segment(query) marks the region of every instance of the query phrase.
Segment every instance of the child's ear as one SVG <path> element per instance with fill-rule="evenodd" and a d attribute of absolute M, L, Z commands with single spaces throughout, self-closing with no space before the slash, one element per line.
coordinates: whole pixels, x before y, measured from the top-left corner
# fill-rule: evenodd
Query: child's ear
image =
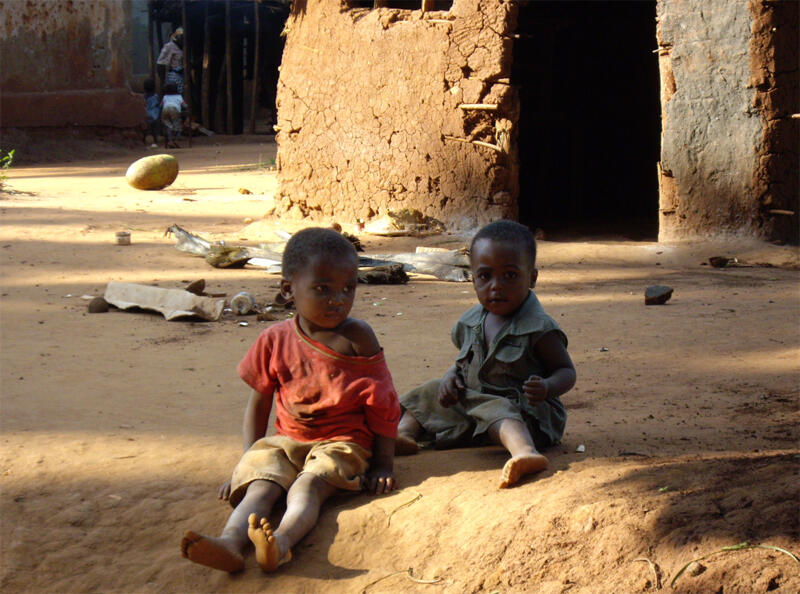
<path fill-rule="evenodd" d="M 282 278 L 280 282 L 280 293 L 283 298 L 289 300 L 293 300 L 292 289 L 292 285 L 290 280 L 284 279 Z"/>
<path fill-rule="evenodd" d="M 531 272 L 531 279 L 530 288 L 534 288 L 537 280 L 538 278 L 538 270 L 537 268 L 533 268 Z"/>

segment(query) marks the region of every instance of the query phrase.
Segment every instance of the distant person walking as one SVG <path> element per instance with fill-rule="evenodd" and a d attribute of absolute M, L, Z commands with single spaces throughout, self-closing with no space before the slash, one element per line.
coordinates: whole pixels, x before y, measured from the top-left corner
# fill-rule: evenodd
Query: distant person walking
<path fill-rule="evenodd" d="M 182 95 L 184 90 L 183 43 L 183 27 L 178 27 L 172 34 L 169 41 L 162 48 L 157 61 L 157 69 L 163 86 L 170 83 L 174 84 L 177 88 L 178 93 Z"/>

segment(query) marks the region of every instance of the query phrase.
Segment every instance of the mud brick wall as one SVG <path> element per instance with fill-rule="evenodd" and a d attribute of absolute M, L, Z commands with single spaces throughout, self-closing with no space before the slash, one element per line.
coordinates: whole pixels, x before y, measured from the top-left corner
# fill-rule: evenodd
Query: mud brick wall
<path fill-rule="evenodd" d="M 800 119 L 791 116 L 800 113 L 800 55 L 798 41 L 800 3 L 795 1 L 785 2 L 751 1 L 749 4 L 753 19 L 753 36 L 750 47 L 751 73 L 751 85 L 755 88 L 754 107 L 762 112 L 762 142 L 757 149 L 758 163 L 755 187 L 759 210 L 758 222 L 762 227 L 763 235 L 770 239 L 779 239 L 797 243 L 800 238 L 800 141 Z"/>
<path fill-rule="evenodd" d="M 518 101 L 509 83 L 513 31 L 516 15 L 513 3 L 487 0 L 455 0 L 450 11 L 350 8 L 346 1 L 312 0 L 294 3 L 286 28 L 287 35 L 278 88 L 278 173 L 281 188 L 275 211 L 320 220 L 335 218 L 340 221 L 368 220 L 391 210 L 413 207 L 454 227 L 467 228 L 491 219 L 516 216 L 518 190 L 514 124 L 518 119 Z M 464 109 L 462 104 L 490 104 L 498 109 Z"/>
<path fill-rule="evenodd" d="M 127 127 L 137 125 L 143 118 L 143 99 L 129 90 L 128 77 L 131 70 L 131 41 L 129 33 L 130 2 L 118 0 L 0 0 L 0 124 L 4 127 L 26 127 L 80 125 Z"/>
<path fill-rule="evenodd" d="M 659 167 L 660 189 L 659 240 L 668 240 L 713 235 L 744 235 L 769 238 L 776 233 L 774 204 L 786 205 L 792 188 L 796 197 L 798 188 L 787 165 L 793 159 L 795 173 L 797 165 L 797 144 L 790 141 L 790 96 L 797 97 L 797 32 L 796 3 L 761 0 L 660 0 L 657 5 L 658 25 L 657 31 L 662 87 L 662 147 Z M 787 21 L 773 31 L 779 5 L 795 5 L 794 25 Z M 787 48 L 793 38 L 794 54 L 792 58 Z M 792 9 L 783 6 L 783 12 L 792 13 Z"/>

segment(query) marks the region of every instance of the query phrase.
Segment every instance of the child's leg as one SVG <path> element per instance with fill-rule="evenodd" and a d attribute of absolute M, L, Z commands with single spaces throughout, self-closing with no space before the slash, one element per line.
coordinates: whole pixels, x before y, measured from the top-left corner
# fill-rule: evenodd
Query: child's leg
<path fill-rule="evenodd" d="M 264 571 L 273 572 L 280 565 L 291 560 L 291 548 L 314 527 L 317 521 L 320 509 L 325 500 L 337 492 L 337 488 L 318 476 L 305 471 L 299 475 L 287 493 L 287 508 L 278 528 L 273 532 L 267 518 L 256 513 L 250 514 L 248 534 L 256 549 L 256 560 Z"/>
<path fill-rule="evenodd" d="M 526 425 L 519 420 L 511 418 L 504 418 L 493 423 L 488 430 L 489 437 L 496 443 L 502 444 L 512 456 L 505 464 L 501 474 L 500 488 L 506 488 L 515 484 L 525 475 L 541 471 L 548 467 L 548 459 L 537 451 L 530 433 Z"/>
<path fill-rule="evenodd" d="M 416 439 L 423 433 L 423 429 L 421 425 L 413 415 L 407 409 L 403 414 L 399 422 L 398 429 L 398 435 L 395 442 L 395 455 L 408 455 L 415 454 L 419 449 Z"/>
<path fill-rule="evenodd" d="M 268 516 L 279 497 L 284 493 L 284 489 L 275 482 L 264 480 L 256 480 L 249 484 L 244 497 L 231 514 L 219 537 L 211 537 L 188 530 L 181 543 L 182 555 L 194 562 L 224 571 L 235 572 L 244 569 L 243 551 L 249 543 L 248 530 L 248 519 L 251 514 L 256 514 L 260 517 Z"/>

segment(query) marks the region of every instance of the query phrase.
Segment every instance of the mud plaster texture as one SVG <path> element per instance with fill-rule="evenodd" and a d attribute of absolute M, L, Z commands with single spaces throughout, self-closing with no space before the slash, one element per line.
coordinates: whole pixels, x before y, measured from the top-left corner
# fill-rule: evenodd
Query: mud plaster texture
<path fill-rule="evenodd" d="M 2 94 L 0 105 L 3 126 L 32 127 L 46 126 L 83 125 L 126 127 L 135 126 L 143 117 L 143 99 L 129 90 L 128 77 L 131 70 L 130 3 L 104 0 L 84 0 L 57 2 L 42 0 L 0 0 L 0 87 Z"/>
<path fill-rule="evenodd" d="M 723 0 L 711 3 L 694 0 L 662 0 L 657 4 L 658 22 L 657 34 L 662 85 L 662 147 L 660 167 L 659 239 L 668 240 L 711 234 L 741 234 L 768 237 L 775 235 L 774 217 L 767 208 L 787 208 L 786 203 L 797 200 L 797 156 L 796 123 L 789 119 L 789 111 L 797 108 L 797 69 L 797 8 L 796 3 L 746 2 Z"/>
<path fill-rule="evenodd" d="M 749 3 L 753 18 L 753 37 L 751 41 L 751 63 L 752 85 L 756 90 L 754 106 L 762 110 L 763 140 L 757 152 L 756 190 L 762 215 L 760 219 L 766 237 L 786 239 L 796 244 L 800 236 L 800 169 L 800 120 L 790 117 L 800 112 L 800 58 L 798 54 L 799 2 L 754 2 Z M 779 210 L 795 212 L 791 215 L 774 212 Z"/>
<path fill-rule="evenodd" d="M 428 12 L 392 9 L 348 8 L 345 2 L 295 2 L 286 26 L 287 36 L 278 89 L 278 161 L 281 190 L 275 212 L 317 218 L 334 216 L 342 220 L 370 219 L 393 209 L 414 208 L 454 226 L 469 227 L 487 220 L 517 215 L 517 171 L 513 124 L 518 118 L 518 101 L 509 84 L 512 44 L 508 33 L 515 25 L 515 9 L 510 3 L 475 0 L 455 0 L 450 11 Z M 460 104 L 496 104 L 497 110 L 461 109 Z"/>

